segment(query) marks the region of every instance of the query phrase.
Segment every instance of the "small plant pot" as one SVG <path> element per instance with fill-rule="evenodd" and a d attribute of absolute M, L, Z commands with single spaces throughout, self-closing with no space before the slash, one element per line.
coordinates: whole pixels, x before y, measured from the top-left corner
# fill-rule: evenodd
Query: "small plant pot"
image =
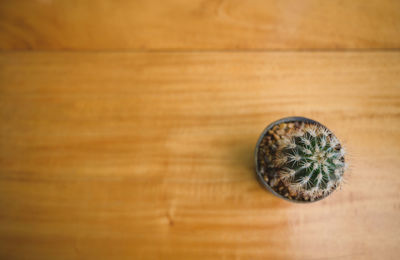
<path fill-rule="evenodd" d="M 255 165 L 257 178 L 262 186 L 278 197 L 288 201 L 299 203 L 308 203 L 318 201 L 328 196 L 341 185 L 345 166 L 344 157 L 344 150 L 338 139 L 330 130 L 320 123 L 311 119 L 300 117 L 287 117 L 276 121 L 268 125 L 261 134 L 258 140 L 255 151 Z M 277 161 L 285 161 L 286 153 L 283 151 L 290 151 L 287 158 L 285 163 L 277 163 Z M 301 159 L 289 161 L 288 157 L 297 159 L 296 154 L 300 154 Z M 308 143 L 307 138 L 311 141 L 309 146 L 303 145 L 302 141 Z M 286 147 L 281 143 L 288 143 L 293 146 Z M 316 129 L 315 133 L 307 128 Z M 299 136 L 303 130 L 305 136 Z M 297 134 L 290 137 L 292 132 Z M 294 169 L 289 168 L 293 165 Z"/>

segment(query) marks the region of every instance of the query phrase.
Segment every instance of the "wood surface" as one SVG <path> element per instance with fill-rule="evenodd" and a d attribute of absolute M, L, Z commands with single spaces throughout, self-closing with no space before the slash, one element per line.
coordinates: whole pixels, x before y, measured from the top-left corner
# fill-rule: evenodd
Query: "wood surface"
<path fill-rule="evenodd" d="M 0 259 L 322 259 L 397 259 L 400 254 L 400 159 L 400 52 L 340 52 L 150 53 L 127 53 L 13 52 L 0 55 Z M 254 147 L 261 131 L 271 121 L 290 115 L 300 115 L 316 119 L 332 129 L 347 147 L 350 167 L 344 188 L 322 201 L 306 205 L 290 203 L 275 197 L 260 186 L 255 177 L 253 161 Z"/>
<path fill-rule="evenodd" d="M 400 48 L 400 0 L 331 0 L 327 1 L 315 0 L 247 0 L 243 1 L 237 0 L 168 0 L 119 0 L 115 1 L 107 0 L 26 0 L 8 1 L 0 1 L 0 50 L 7 50 L 133 50 L 195 50 L 302 49 L 375 49 Z"/>
<path fill-rule="evenodd" d="M 85 0 L 16 0 L 0 2 L 0 259 L 58 260 L 69 259 L 270 259 L 308 260 L 400 259 L 400 2 L 393 0 L 316 1 L 274 0 L 168 0 Z M 345 160 L 350 164 L 343 189 L 318 202 L 304 205 L 287 202 L 272 195 L 257 182 L 254 169 L 254 149 L 259 136 L 266 125 L 280 118 L 295 115 L 308 117 L 321 122 L 335 132 L 349 152 Z"/>

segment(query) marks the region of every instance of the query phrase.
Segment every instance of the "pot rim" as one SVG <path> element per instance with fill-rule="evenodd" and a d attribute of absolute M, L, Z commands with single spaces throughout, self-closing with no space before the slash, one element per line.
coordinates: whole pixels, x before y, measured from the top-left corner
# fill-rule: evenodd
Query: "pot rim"
<path fill-rule="evenodd" d="M 276 196 L 290 202 L 298 203 L 302 204 L 307 203 L 311 203 L 319 201 L 326 198 L 327 197 L 333 193 L 336 189 L 326 196 L 320 198 L 313 201 L 306 201 L 292 200 L 276 192 L 264 179 L 262 175 L 259 170 L 258 156 L 259 146 L 264 137 L 269 130 L 270 130 L 276 125 L 283 123 L 294 122 L 298 121 L 307 123 L 311 123 L 319 125 L 324 127 L 328 129 L 330 129 L 317 121 L 305 117 L 295 116 L 290 116 L 292 117 L 288 117 L 282 118 L 271 123 L 263 130 L 257 142 L 255 150 L 255 167 L 257 178 L 260 184 L 266 189 Z M 341 141 L 338 138 L 339 142 Z"/>

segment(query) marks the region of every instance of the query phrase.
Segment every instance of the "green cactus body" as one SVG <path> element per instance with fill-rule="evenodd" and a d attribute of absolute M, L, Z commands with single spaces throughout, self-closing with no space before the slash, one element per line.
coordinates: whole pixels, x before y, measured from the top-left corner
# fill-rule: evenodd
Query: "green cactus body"
<path fill-rule="evenodd" d="M 325 196 L 329 194 L 342 183 L 344 170 L 345 166 L 344 157 L 345 152 L 338 140 L 329 130 L 322 126 L 314 124 L 303 124 L 301 127 L 293 131 L 289 131 L 282 135 L 276 143 L 276 153 L 272 160 L 272 164 L 276 170 L 276 175 L 277 181 L 281 181 L 291 194 L 296 194 L 296 196 L 306 200 L 314 200 Z"/>

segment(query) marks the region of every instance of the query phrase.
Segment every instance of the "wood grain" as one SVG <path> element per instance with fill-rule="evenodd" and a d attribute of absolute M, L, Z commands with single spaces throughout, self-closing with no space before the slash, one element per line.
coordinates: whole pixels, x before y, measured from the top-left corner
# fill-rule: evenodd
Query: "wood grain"
<path fill-rule="evenodd" d="M 400 52 L 350 53 L 311 53 L 305 52 L 257 53 L 43 53 L 2 53 L 0 59 L 0 259 L 318 259 L 397 259 L 400 254 L 400 130 Z M 253 152 L 258 135 L 269 122 L 289 115 L 300 115 L 316 119 L 331 128 L 348 148 L 350 168 L 344 189 L 319 202 L 307 205 L 289 203 L 273 196 L 257 183 L 253 168 Z"/>
<path fill-rule="evenodd" d="M 155 0 L 122 1 L 96 0 L 80 1 L 76 0 L 0 1 L 0 49 L 5 50 L 170 50 L 199 50 L 310 49 L 375 49 L 400 48 L 400 2 L 395 0 L 353 0 L 349 1 L 335 0 L 328 1 L 310 0 L 301 1 L 289 0 L 278 1 L 272 0 L 249 0 L 245 1 L 231 0 L 212 1 L 208 0 L 173 0 L 169 1 Z"/>

